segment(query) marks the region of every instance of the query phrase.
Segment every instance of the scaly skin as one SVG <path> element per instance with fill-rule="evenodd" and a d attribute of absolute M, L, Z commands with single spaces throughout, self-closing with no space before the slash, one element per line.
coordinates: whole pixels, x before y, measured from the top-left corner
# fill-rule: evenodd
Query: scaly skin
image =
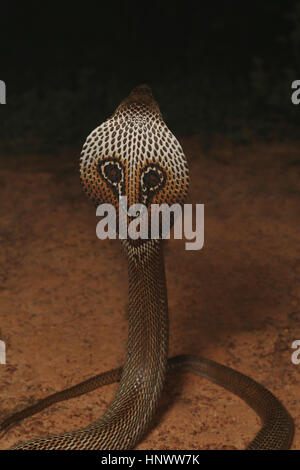
<path fill-rule="evenodd" d="M 189 371 L 213 381 L 241 397 L 258 413 L 264 425 L 247 448 L 252 449 L 288 449 L 293 438 L 293 421 L 279 401 L 266 389 L 248 377 L 220 364 L 194 356 L 179 356 L 168 360 L 168 319 L 167 294 L 161 240 L 149 240 L 140 241 L 123 240 L 122 244 L 128 261 L 129 285 L 129 329 L 126 361 L 123 368 L 101 374 L 76 386 L 53 395 L 22 411 L 14 414 L 2 422 L 0 431 L 7 429 L 21 420 L 38 412 L 56 402 L 86 393 L 108 383 L 120 380 L 120 384 L 114 399 L 102 417 L 86 428 L 76 431 L 37 439 L 17 445 L 14 449 L 34 449 L 38 450 L 73 449 L 133 449 L 150 425 L 162 392 L 167 372 Z M 188 190 L 188 168 L 181 146 L 165 124 L 149 87 L 143 85 L 133 90 L 117 109 L 114 115 L 93 131 L 83 147 L 80 169 L 82 183 L 88 195 L 96 204 L 107 203 L 113 204 L 119 214 L 119 196 L 127 196 L 128 207 L 135 203 L 144 203 L 149 209 L 149 221 L 151 203 L 183 204 Z"/>

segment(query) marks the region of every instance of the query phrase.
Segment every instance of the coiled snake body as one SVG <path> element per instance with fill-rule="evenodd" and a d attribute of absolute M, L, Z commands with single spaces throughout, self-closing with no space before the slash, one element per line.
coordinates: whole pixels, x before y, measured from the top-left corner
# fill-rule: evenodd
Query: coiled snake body
<path fill-rule="evenodd" d="M 50 396 L 32 406 L 14 414 L 5 419 L 0 426 L 0 430 L 4 430 L 26 417 L 36 413 L 56 402 L 82 394 L 109 383 L 120 380 L 116 396 L 102 417 L 84 429 L 37 439 L 17 445 L 15 449 L 51 450 L 56 449 L 133 449 L 149 426 L 162 392 L 167 372 L 189 371 L 209 379 L 238 395 L 250 405 L 261 417 L 263 426 L 248 448 L 253 449 L 285 449 L 290 446 L 293 435 L 293 423 L 291 417 L 278 400 L 265 388 L 245 375 L 212 361 L 193 356 L 179 356 L 168 360 L 168 320 L 167 293 L 161 240 L 155 239 L 134 241 L 123 239 L 122 244 L 128 260 L 129 286 L 129 327 L 126 362 L 123 368 L 101 374 L 71 388 Z M 152 203 L 183 204 L 188 188 L 188 168 L 181 146 L 165 124 L 149 87 L 142 85 L 135 88 L 117 109 L 113 116 L 93 131 L 83 147 L 80 168 L 82 182 L 88 195 L 97 205 L 102 202 L 113 204 L 119 214 L 119 195 L 127 195 L 128 207 L 135 203 L 144 203 L 149 209 Z"/>

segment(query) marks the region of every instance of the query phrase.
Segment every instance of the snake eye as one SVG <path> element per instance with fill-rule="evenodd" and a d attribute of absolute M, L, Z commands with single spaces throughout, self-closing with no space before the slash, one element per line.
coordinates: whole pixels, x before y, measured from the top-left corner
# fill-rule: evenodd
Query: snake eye
<path fill-rule="evenodd" d="M 115 186 L 116 186 L 122 181 L 123 177 L 123 169 L 121 163 L 116 160 L 105 160 L 98 163 L 98 171 L 102 177 L 106 180 L 108 184 Z"/>
<path fill-rule="evenodd" d="M 160 189 L 164 186 L 166 180 L 166 176 L 164 170 L 157 165 L 155 164 L 150 164 L 144 171 L 144 172 L 142 176 L 142 185 L 144 189 L 144 191 L 148 192 L 149 191 L 156 191 Z"/>

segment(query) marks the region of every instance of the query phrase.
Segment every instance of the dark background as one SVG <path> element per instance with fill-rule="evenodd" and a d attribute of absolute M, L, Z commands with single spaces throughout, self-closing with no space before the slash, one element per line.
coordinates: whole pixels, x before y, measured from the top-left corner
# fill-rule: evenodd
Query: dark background
<path fill-rule="evenodd" d="M 300 77 L 300 1 L 294 1 L 205 1 L 167 2 L 152 0 L 148 2 L 117 1 L 113 2 L 6 2 L 1 4 L 0 78 L 7 84 L 7 106 L 0 106 L 0 140 L 6 150 L 10 147 L 54 149 L 63 144 L 81 143 L 89 132 L 111 114 L 120 101 L 135 85 L 145 82 L 152 87 L 167 123 L 172 130 L 179 135 L 200 134 L 209 138 L 217 133 L 224 133 L 229 138 L 240 143 L 248 143 L 252 138 L 275 139 L 291 138 L 297 134 L 300 111 L 291 102 L 291 82 Z"/>

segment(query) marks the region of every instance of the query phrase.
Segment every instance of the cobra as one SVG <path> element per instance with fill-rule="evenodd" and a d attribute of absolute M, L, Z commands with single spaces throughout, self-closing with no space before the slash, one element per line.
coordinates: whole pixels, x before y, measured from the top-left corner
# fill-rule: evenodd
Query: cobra
<path fill-rule="evenodd" d="M 4 431 L 21 420 L 38 412 L 56 402 L 83 394 L 109 383 L 120 381 L 119 387 L 111 404 L 100 418 L 86 428 L 52 436 L 39 438 L 17 445 L 14 449 L 54 450 L 59 449 L 133 449 L 149 427 L 162 393 L 167 373 L 192 372 L 218 384 L 239 396 L 259 415 L 262 421 L 262 428 L 249 444 L 248 449 L 288 449 L 293 439 L 293 421 L 289 414 L 273 394 L 252 379 L 230 368 L 207 359 L 194 356 L 178 356 L 168 360 L 168 311 L 162 239 L 136 240 L 121 240 L 128 263 L 129 291 L 129 326 L 126 361 L 123 367 L 101 374 L 75 386 L 52 395 L 23 410 L 13 414 L 3 421 L 0 429 Z M 143 202 L 149 209 L 152 203 L 183 204 L 188 191 L 189 177 L 186 159 L 179 143 L 164 122 L 158 106 L 148 86 L 142 85 L 135 88 L 116 110 L 113 115 L 90 134 L 83 147 L 80 165 L 81 179 L 87 194 L 95 204 L 110 203 L 119 211 L 118 202 L 120 195 L 126 195 L 130 205 Z"/>

